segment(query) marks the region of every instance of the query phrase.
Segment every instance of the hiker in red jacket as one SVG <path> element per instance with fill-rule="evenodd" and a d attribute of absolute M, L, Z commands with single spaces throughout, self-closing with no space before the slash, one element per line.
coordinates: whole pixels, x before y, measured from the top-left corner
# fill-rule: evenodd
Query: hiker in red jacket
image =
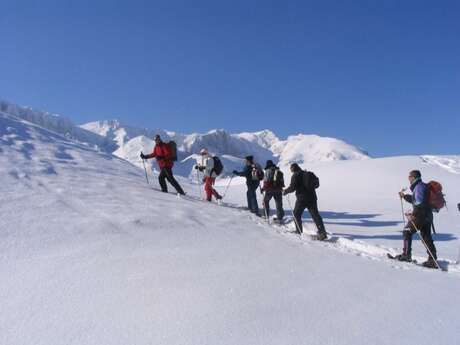
<path fill-rule="evenodd" d="M 171 185 L 175 188 L 178 194 L 185 195 L 185 194 L 182 188 L 174 177 L 172 170 L 174 164 L 173 159 L 173 153 L 171 148 L 169 144 L 163 142 L 160 136 L 156 135 L 154 139 L 155 141 L 155 146 L 151 154 L 145 155 L 141 152 L 140 156 L 142 160 L 143 159 L 147 159 L 156 158 L 160 170 L 159 179 L 159 183 L 163 192 L 167 193 L 168 191 L 167 187 L 166 180 L 167 179 Z"/>

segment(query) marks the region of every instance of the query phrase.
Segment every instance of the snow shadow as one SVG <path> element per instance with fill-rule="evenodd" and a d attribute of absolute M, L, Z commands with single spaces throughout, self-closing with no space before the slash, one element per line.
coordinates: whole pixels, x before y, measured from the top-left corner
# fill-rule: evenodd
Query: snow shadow
<path fill-rule="evenodd" d="M 366 214 L 357 213 L 341 212 L 324 211 L 320 212 L 325 224 L 336 225 L 352 226 L 367 227 L 381 227 L 396 226 L 402 223 L 400 221 L 384 221 L 370 220 L 379 216 L 382 214 L 374 214 L 370 213 Z M 309 212 L 305 211 L 302 218 L 304 219 L 311 220 L 311 216 Z"/>
<path fill-rule="evenodd" d="M 57 148 L 57 152 L 54 154 L 57 159 L 66 160 L 72 160 L 74 159 L 73 156 L 68 153 L 66 147 L 62 145 L 59 145 Z"/>
<path fill-rule="evenodd" d="M 398 240 L 402 242 L 402 233 L 396 234 L 378 234 L 370 235 L 358 234 L 354 234 L 344 233 L 340 232 L 340 236 L 342 236 L 351 239 L 365 240 L 372 239 Z M 458 239 L 455 235 L 448 233 L 437 233 L 432 235 L 435 242 L 453 241 Z M 415 241 L 420 241 L 420 237 L 414 234 L 413 239 Z"/>

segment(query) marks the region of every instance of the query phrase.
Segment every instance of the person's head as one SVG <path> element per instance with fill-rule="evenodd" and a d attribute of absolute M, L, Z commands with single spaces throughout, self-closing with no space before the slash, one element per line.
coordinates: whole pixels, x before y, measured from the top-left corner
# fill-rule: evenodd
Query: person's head
<path fill-rule="evenodd" d="M 252 165 L 253 163 L 253 156 L 247 156 L 246 155 L 245 160 L 246 165 Z"/>
<path fill-rule="evenodd" d="M 413 170 L 409 172 L 409 176 L 408 177 L 409 181 L 411 184 L 416 180 L 421 178 L 421 172 L 418 170 Z"/>
<path fill-rule="evenodd" d="M 156 144 L 160 144 L 162 141 L 160 135 L 156 134 L 158 135 L 155 135 L 154 140 Z"/>
<path fill-rule="evenodd" d="M 201 156 L 205 156 L 209 154 L 207 149 L 205 148 L 204 148 L 200 150 L 200 154 Z"/>
<path fill-rule="evenodd" d="M 296 163 L 292 163 L 290 166 L 290 169 L 292 173 L 294 173 L 300 171 L 301 171 L 301 170 L 300 166 Z"/>
<path fill-rule="evenodd" d="M 272 160 L 267 160 L 266 163 L 265 169 L 269 169 L 275 166 Z"/>

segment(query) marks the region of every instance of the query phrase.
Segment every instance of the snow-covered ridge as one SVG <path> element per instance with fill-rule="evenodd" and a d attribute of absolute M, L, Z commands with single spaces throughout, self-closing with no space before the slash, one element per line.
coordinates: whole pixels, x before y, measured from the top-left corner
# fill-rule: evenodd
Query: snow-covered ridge
<path fill-rule="evenodd" d="M 420 157 L 423 162 L 427 164 L 432 165 L 438 166 L 452 173 L 459 174 L 460 174 L 460 155 L 458 156 L 453 155 L 447 156 L 424 155 Z"/>
<path fill-rule="evenodd" d="M 368 154 L 364 151 L 339 139 L 325 137 L 321 137 L 317 135 L 311 135 L 297 134 L 299 135 L 289 136 L 286 140 L 277 142 L 271 146 L 272 153 L 279 158 L 280 165 L 287 165 L 291 162 L 305 163 L 318 162 L 324 162 L 340 160 L 362 160 L 370 158 Z"/>
<path fill-rule="evenodd" d="M 266 160 L 270 159 L 283 165 L 287 165 L 293 162 L 297 162 L 301 164 L 308 162 L 322 162 L 338 160 L 358 160 L 371 158 L 365 151 L 338 139 L 302 134 L 291 136 L 284 140 L 280 140 L 273 132 L 268 129 L 256 132 L 230 133 L 222 129 L 217 129 L 204 133 L 183 134 L 162 130 L 151 130 L 146 134 L 149 138 L 158 133 L 166 140 L 175 140 L 179 151 L 180 160 L 197 153 L 201 148 L 205 147 L 214 154 L 232 156 L 240 159 L 248 155 L 253 155 L 256 161 L 264 164 Z M 119 148 L 115 153 L 119 157 L 132 161 L 132 156 L 137 161 L 136 154 L 147 149 L 145 145 L 140 145 L 140 141 L 132 137 L 148 131 L 124 126 L 114 119 L 110 121 L 98 121 L 81 126 L 100 135 L 108 136 L 116 142 Z"/>
<path fill-rule="evenodd" d="M 0 112 L 14 116 L 30 122 L 65 136 L 70 139 L 87 144 L 96 148 L 107 152 L 111 152 L 116 149 L 116 145 L 109 139 L 103 136 L 97 135 L 91 131 L 85 129 L 75 125 L 69 118 L 61 115 L 33 109 L 28 107 L 19 106 L 5 101 L 0 101 Z"/>

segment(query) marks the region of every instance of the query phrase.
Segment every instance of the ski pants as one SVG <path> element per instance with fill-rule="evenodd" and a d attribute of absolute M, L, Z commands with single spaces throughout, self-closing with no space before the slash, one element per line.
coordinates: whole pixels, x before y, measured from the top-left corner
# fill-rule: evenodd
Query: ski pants
<path fill-rule="evenodd" d="M 204 188 L 206 196 L 206 200 L 209 201 L 211 201 L 213 195 L 216 199 L 221 199 L 221 197 L 218 193 L 213 187 L 216 178 L 207 176 L 207 177 L 204 178 Z"/>
<path fill-rule="evenodd" d="M 437 259 L 437 255 L 432 236 L 431 232 L 432 222 L 427 222 L 421 226 L 418 230 L 420 231 L 419 234 L 429 250 L 427 250 L 428 257 L 432 257 L 429 252 L 430 250 L 433 255 L 435 259 Z M 417 229 L 413 222 L 409 222 L 403 231 L 403 253 L 411 258 L 412 244 L 412 239 L 413 235 L 417 232 Z"/>
<path fill-rule="evenodd" d="M 249 211 L 257 215 L 259 215 L 259 211 L 256 193 L 257 189 L 260 186 L 256 185 L 247 185 L 248 190 L 247 191 L 247 200 Z"/>
<path fill-rule="evenodd" d="M 276 207 L 277 217 L 278 220 L 282 220 L 284 216 L 282 193 L 281 191 L 278 192 L 266 191 L 264 197 L 263 202 L 266 215 L 267 216 L 271 215 L 270 214 L 270 207 L 269 203 L 272 198 L 274 198 Z"/>
<path fill-rule="evenodd" d="M 161 168 L 161 170 L 159 176 L 159 183 L 162 191 L 164 192 L 168 192 L 167 183 L 166 185 L 166 180 L 176 189 L 177 193 L 184 195 L 185 194 L 182 188 L 174 177 L 173 173 L 171 168 Z"/>
<path fill-rule="evenodd" d="M 301 233 L 303 232 L 302 219 L 302 215 L 305 209 L 309 209 L 308 210 L 317 228 L 317 232 L 320 233 L 326 232 L 322 217 L 319 212 L 316 200 L 305 202 L 307 201 L 297 198 L 293 212 L 295 220 L 297 230 Z"/>

